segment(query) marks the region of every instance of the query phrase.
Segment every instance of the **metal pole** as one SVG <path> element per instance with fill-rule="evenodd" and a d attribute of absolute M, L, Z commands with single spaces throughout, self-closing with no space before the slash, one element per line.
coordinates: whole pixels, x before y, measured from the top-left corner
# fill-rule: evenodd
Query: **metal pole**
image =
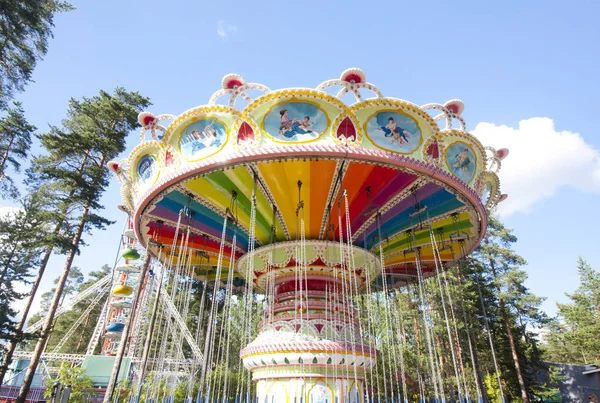
<path fill-rule="evenodd" d="M 138 303 L 142 288 L 143 283 L 147 276 L 151 260 L 151 256 L 148 250 L 143 265 L 142 272 L 139 278 L 138 285 L 132 303 L 131 311 L 129 317 L 126 322 L 121 337 L 119 348 L 116 356 L 114 365 L 104 397 L 103 403 L 111 403 L 120 370 L 122 361 L 128 342 L 130 330 L 134 321 Z"/>

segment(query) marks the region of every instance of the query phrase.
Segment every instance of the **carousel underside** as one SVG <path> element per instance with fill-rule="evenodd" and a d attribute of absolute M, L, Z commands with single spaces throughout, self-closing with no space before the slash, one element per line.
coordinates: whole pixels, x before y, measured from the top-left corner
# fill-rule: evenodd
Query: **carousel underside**
<path fill-rule="evenodd" d="M 180 210 L 188 209 L 190 213 L 182 225 L 190 227 L 189 249 L 206 252 L 194 255 L 191 262 L 199 276 L 214 279 L 224 219 L 229 213 L 237 218 L 236 261 L 246 252 L 251 218 L 251 199 L 256 179 L 256 246 L 299 239 L 300 233 L 300 217 L 296 214 L 300 201 L 303 205 L 304 235 L 306 239 L 339 241 L 341 217 L 343 237 L 347 233 L 345 207 L 341 199 L 343 192 L 347 192 L 349 217 L 353 244 L 378 254 L 380 242 L 385 256 L 385 273 L 388 277 L 388 284 L 401 284 L 417 275 L 415 265 L 415 249 L 419 249 L 424 274 L 428 276 L 434 269 L 434 261 L 430 225 L 435 233 L 441 260 L 450 264 L 473 249 L 480 237 L 480 218 L 474 206 L 448 185 L 429 176 L 403 167 L 341 158 L 314 158 L 299 159 L 283 158 L 230 166 L 182 180 L 172 185 L 150 201 L 144 211 L 140 229 L 143 239 L 153 237 L 163 245 L 162 256 L 169 256 L 177 263 L 179 245 L 174 239 Z M 227 278 L 234 227 L 227 228 L 227 242 L 221 278 Z"/>

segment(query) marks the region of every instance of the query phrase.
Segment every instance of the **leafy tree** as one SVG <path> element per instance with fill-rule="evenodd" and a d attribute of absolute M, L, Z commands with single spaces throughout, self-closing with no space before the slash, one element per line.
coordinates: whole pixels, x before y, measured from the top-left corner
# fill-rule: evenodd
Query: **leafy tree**
<path fill-rule="evenodd" d="M 69 3 L 58 0 L 34 0 L 22 1 L 0 0 L 0 109 L 4 109 L 15 93 L 23 91 L 26 84 L 32 81 L 32 73 L 38 61 L 44 57 L 48 50 L 48 40 L 52 35 L 52 30 L 54 26 L 54 17 L 56 13 L 72 10 L 73 8 Z"/>
<path fill-rule="evenodd" d="M 580 286 L 572 293 L 567 295 L 571 302 L 563 304 L 558 303 L 558 320 L 551 325 L 544 356 L 549 360 L 556 362 L 565 362 L 581 364 L 596 363 L 600 362 L 600 310 L 600 272 L 596 271 L 584 260 L 580 257 L 578 261 L 578 272 L 580 280 Z"/>
<path fill-rule="evenodd" d="M 15 197 L 19 194 L 13 180 L 7 173 L 9 167 L 12 167 L 13 171 L 19 172 L 21 165 L 20 161 L 26 159 L 28 156 L 33 133 L 36 129 L 36 127 L 27 123 L 21 103 L 15 102 L 12 108 L 8 108 L 4 117 L 0 119 L 0 194 Z"/>
<path fill-rule="evenodd" d="M 46 380 L 46 391 L 44 397 L 50 397 L 52 392 L 52 387 L 55 382 L 60 382 L 62 386 L 71 385 L 71 391 L 69 399 L 69 402 L 76 403 L 90 403 L 95 401 L 96 394 L 93 388 L 93 382 L 91 378 L 86 375 L 84 368 L 78 367 L 72 367 L 64 362 L 59 369 L 58 377 L 53 379 L 51 378 Z"/>
<path fill-rule="evenodd" d="M 71 98 L 66 118 L 62 123 L 62 127 L 52 127 L 49 132 L 38 136 L 42 145 L 47 150 L 47 155 L 37 158 L 34 170 L 40 180 L 54 185 L 65 192 L 68 197 L 61 200 L 62 207 L 56 229 L 57 236 L 66 224 L 72 237 L 66 249 L 67 257 L 38 340 L 18 398 L 16 403 L 24 403 L 35 371 L 43 351 L 53 323 L 56 310 L 59 306 L 74 258 L 82 244 L 84 234 L 94 229 L 103 229 L 112 222 L 97 213 L 103 208 L 99 201 L 109 182 L 109 172 L 106 168 L 108 162 L 124 151 L 126 135 L 139 126 L 137 119 L 138 113 L 149 105 L 149 100 L 136 92 L 130 92 L 118 87 L 112 95 L 102 90 L 99 95 L 79 101 Z"/>

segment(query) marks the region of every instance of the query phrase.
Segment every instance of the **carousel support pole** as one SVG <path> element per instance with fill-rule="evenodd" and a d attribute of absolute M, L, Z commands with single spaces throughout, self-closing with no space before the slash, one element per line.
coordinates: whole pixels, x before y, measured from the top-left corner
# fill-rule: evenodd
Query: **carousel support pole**
<path fill-rule="evenodd" d="M 130 330 L 131 330 L 132 324 L 135 319 L 136 310 L 141 293 L 143 284 L 147 276 L 151 260 L 151 256 L 149 252 L 147 252 L 143 265 L 142 271 L 138 281 L 137 288 L 132 303 L 130 314 L 126 322 L 122 333 L 118 351 L 115 360 L 112 371 L 103 401 L 103 403 L 110 403 L 112 399 L 120 370 L 125 351 L 128 343 Z"/>

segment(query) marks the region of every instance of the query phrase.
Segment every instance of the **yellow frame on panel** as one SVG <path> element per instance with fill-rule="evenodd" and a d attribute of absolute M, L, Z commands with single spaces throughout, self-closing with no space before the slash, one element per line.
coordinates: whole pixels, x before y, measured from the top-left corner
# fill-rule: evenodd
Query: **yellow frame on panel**
<path fill-rule="evenodd" d="M 410 115 L 406 113 L 400 108 L 396 109 L 391 109 L 387 108 L 385 109 L 378 109 L 366 119 L 364 123 L 362 128 L 365 135 L 374 146 L 381 149 L 397 154 L 405 155 L 409 155 L 414 153 L 421 148 L 424 140 L 423 130 L 417 119 Z M 388 112 L 397 113 L 408 117 L 413 120 L 417 127 L 419 131 L 419 143 L 416 148 L 412 151 L 408 152 L 402 152 L 394 150 L 378 145 L 370 136 L 367 129 L 368 122 L 377 115 L 383 112 Z"/>
<path fill-rule="evenodd" d="M 181 128 L 179 135 L 177 139 L 177 150 L 182 159 L 187 162 L 196 162 L 210 157 L 220 152 L 227 144 L 229 140 L 230 133 L 230 129 L 228 125 L 218 118 L 213 115 L 209 113 L 207 114 L 202 114 L 191 119 L 189 121 L 186 126 Z M 183 154 L 181 150 L 181 138 L 183 134 L 184 129 L 195 123 L 199 121 L 206 120 L 210 119 L 214 120 L 219 123 L 225 127 L 226 134 L 225 139 L 221 146 L 212 153 L 206 155 L 200 158 L 194 159 L 187 159 Z"/>
<path fill-rule="evenodd" d="M 313 142 L 319 140 L 331 127 L 331 120 L 326 112 L 321 108 L 319 104 L 313 101 L 307 100 L 300 98 L 292 97 L 277 102 L 270 106 L 266 112 L 262 117 L 261 123 L 261 129 L 262 133 L 266 135 L 269 139 L 277 143 L 282 144 L 301 144 Z M 272 111 L 276 107 L 283 104 L 292 102 L 305 103 L 311 104 L 315 106 L 321 112 L 325 115 L 327 123 L 326 122 L 326 127 L 323 131 L 319 136 L 313 139 L 304 141 L 286 141 L 280 140 L 270 135 L 265 129 L 265 119 Z"/>
<path fill-rule="evenodd" d="M 470 181 L 466 182 L 469 186 L 473 182 L 478 174 L 477 170 L 478 170 L 479 157 L 475 151 L 473 145 L 465 142 L 466 141 L 457 140 L 448 145 L 444 150 L 443 157 L 446 166 L 451 174 L 456 178 L 460 179 L 455 173 L 448 162 L 447 155 L 449 148 L 454 145 L 461 144 L 469 148 L 469 149 L 473 154 L 475 158 L 475 166 L 472 177 Z"/>

